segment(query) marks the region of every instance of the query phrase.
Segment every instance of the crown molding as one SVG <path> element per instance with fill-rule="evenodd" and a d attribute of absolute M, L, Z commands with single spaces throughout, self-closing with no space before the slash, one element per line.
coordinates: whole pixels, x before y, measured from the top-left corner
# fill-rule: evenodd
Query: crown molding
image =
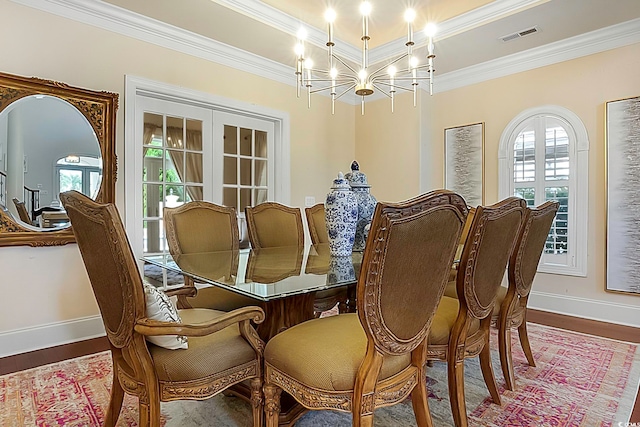
<path fill-rule="evenodd" d="M 283 83 L 291 85 L 295 84 L 293 68 L 260 56 L 194 33 L 127 10 L 98 0 L 11 0 L 15 3 L 27 6 L 143 41 L 197 57 Z"/>
<path fill-rule="evenodd" d="M 439 93 L 489 80 L 546 66 L 590 55 L 640 42 L 640 18 L 622 23 L 542 46 L 462 69 L 450 72 L 434 78 L 434 92 Z"/>
<path fill-rule="evenodd" d="M 327 39 L 327 35 L 326 31 L 314 27 L 271 6 L 258 0 L 211 0 L 216 3 L 222 5 L 242 14 L 262 23 L 270 26 L 295 37 L 302 26 L 307 32 L 306 42 L 322 48 L 326 48 Z M 338 38 L 334 36 L 335 48 L 344 59 L 357 63 L 361 61 L 361 48 Z"/>
<path fill-rule="evenodd" d="M 296 85 L 293 68 L 260 56 L 129 11 L 98 0 L 10 0 L 15 3 L 27 6 L 150 43 L 204 59 L 292 86 Z M 640 18 L 623 23 L 473 66 L 440 75 L 436 74 L 434 84 L 434 92 L 439 93 L 469 85 L 561 62 L 640 42 Z M 340 100 L 352 105 L 358 105 L 360 101 L 359 97 L 346 95 Z M 504 5 L 518 0 L 501 0 L 490 4 L 498 3 Z M 257 4 L 256 0 L 244 0 L 240 3 Z M 367 100 L 372 101 L 379 98 L 374 95 Z M 219 2 L 227 2 L 231 0 L 215 0 Z M 486 20 L 490 14 L 485 11 Z M 500 12 L 494 11 L 494 18 Z M 506 13 L 506 5 L 501 13 Z M 452 26 L 448 31 L 454 31 Z"/>

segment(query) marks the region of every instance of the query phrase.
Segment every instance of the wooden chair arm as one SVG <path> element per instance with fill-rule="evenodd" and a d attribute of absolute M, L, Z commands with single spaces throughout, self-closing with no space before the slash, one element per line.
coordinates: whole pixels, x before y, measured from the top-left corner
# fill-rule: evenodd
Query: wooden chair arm
<path fill-rule="evenodd" d="M 179 288 L 171 289 L 165 291 L 165 294 L 170 297 L 173 296 L 184 296 L 195 297 L 197 293 L 197 288 L 188 285 Z"/>
<path fill-rule="evenodd" d="M 189 324 L 161 321 L 144 318 L 139 319 L 134 327 L 134 330 L 144 336 L 175 335 L 192 336 L 196 337 L 205 336 L 221 330 L 235 323 L 247 322 L 252 321 L 257 324 L 263 322 L 265 318 L 264 312 L 260 307 L 252 306 L 237 309 L 227 313 L 210 321 L 196 324 Z"/>

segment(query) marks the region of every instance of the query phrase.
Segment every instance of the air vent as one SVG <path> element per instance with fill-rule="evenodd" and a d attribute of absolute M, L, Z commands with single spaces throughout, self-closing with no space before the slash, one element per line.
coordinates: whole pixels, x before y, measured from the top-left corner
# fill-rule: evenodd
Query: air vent
<path fill-rule="evenodd" d="M 500 37 L 500 38 L 503 42 L 507 42 L 516 39 L 533 34 L 539 32 L 539 31 L 536 26 L 523 30 L 510 34 Z"/>

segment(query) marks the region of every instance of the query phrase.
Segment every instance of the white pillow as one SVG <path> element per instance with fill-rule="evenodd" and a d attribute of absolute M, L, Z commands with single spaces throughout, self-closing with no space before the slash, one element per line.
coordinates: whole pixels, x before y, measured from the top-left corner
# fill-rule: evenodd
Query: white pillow
<path fill-rule="evenodd" d="M 148 283 L 144 283 L 144 287 L 146 303 L 146 317 L 155 320 L 171 322 L 182 322 L 177 310 L 172 303 L 167 295 L 163 291 Z M 165 335 L 163 336 L 151 336 L 145 337 L 148 341 L 156 345 L 169 349 L 188 349 L 187 336 L 171 335 Z"/>

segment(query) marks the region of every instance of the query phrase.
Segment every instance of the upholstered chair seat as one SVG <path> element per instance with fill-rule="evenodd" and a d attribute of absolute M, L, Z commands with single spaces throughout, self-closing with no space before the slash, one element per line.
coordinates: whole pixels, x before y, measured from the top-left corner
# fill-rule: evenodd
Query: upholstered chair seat
<path fill-rule="evenodd" d="M 445 345 L 449 342 L 450 336 L 450 332 L 458 315 L 459 307 L 459 302 L 457 298 L 451 298 L 444 295 L 436 311 L 430 332 L 429 339 L 429 344 L 434 345 Z M 468 334 L 471 335 L 475 334 L 480 328 L 480 322 L 476 319 L 472 319 L 468 329 Z"/>
<path fill-rule="evenodd" d="M 500 310 L 500 306 L 502 303 L 507 293 L 508 288 L 504 286 L 500 286 L 497 293 L 496 297 L 496 301 L 492 313 L 492 318 L 496 320 Z M 450 281 L 445 289 L 444 296 L 450 298 L 457 299 L 456 282 L 454 281 Z"/>
<path fill-rule="evenodd" d="M 160 383 L 164 382 L 196 382 L 205 377 L 213 377 L 242 364 L 249 364 L 256 359 L 255 351 L 241 335 L 237 323 L 213 334 L 200 337 L 189 337 L 187 349 L 173 350 L 154 345 L 149 345 L 149 351 L 154 362 L 154 367 Z M 190 324 L 207 323 L 227 313 L 220 311 L 194 308 L 185 310 L 178 310 L 183 323 Z"/>
<path fill-rule="evenodd" d="M 355 312 L 323 319 L 314 319 L 297 325 L 289 329 L 286 334 L 278 334 L 270 340 L 268 350 L 265 354 L 265 361 L 275 368 L 284 372 L 307 387 L 333 391 L 348 391 L 353 390 L 358 370 L 365 356 L 368 340 L 358 317 Z M 397 374 L 411 365 L 410 353 L 397 356 L 385 355 L 378 379 L 383 380 Z"/>
<path fill-rule="evenodd" d="M 308 409 L 329 409 L 352 412 L 354 426 L 373 427 L 374 409 L 400 403 L 410 395 L 418 427 L 429 427 L 433 425 L 428 407 L 425 372 L 427 339 L 434 314 L 445 287 L 467 211 L 463 197 L 443 189 L 401 203 L 378 203 L 374 212 L 369 239 L 363 255 L 362 267 L 357 284 L 357 312 L 310 320 L 290 328 L 274 336 L 266 345 L 264 388 L 266 427 L 277 427 L 279 418 L 280 395 L 283 390 Z"/>

